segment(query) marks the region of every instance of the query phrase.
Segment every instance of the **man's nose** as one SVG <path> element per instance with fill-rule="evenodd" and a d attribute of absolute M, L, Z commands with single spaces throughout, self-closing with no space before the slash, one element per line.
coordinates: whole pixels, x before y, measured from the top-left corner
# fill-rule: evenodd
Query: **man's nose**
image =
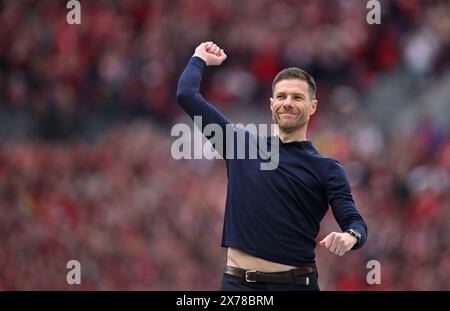
<path fill-rule="evenodd" d="M 293 106 L 293 102 L 292 98 L 288 97 L 288 99 L 287 97 L 283 103 L 283 108 L 287 109 L 291 109 Z"/>

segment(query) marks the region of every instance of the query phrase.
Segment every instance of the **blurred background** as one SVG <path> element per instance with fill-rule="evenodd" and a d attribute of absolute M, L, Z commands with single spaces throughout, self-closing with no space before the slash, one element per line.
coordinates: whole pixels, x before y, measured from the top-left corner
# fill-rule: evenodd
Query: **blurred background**
<path fill-rule="evenodd" d="M 303 67 L 315 77 L 318 85 L 318 112 L 312 121 L 308 135 L 322 154 L 335 157 L 345 166 L 357 205 L 369 226 L 369 240 L 361 250 L 339 257 L 316 248 L 321 290 L 450 290 L 450 1 L 381 0 L 381 25 L 367 25 L 366 1 L 357 0 L 271 1 L 263 0 L 81 1 L 81 25 L 67 25 L 66 1 L 0 1 L 0 290 L 219 290 L 226 252 L 220 245 L 226 190 L 226 172 L 222 160 L 173 160 L 170 153 L 172 124 L 189 121 L 175 101 L 177 80 L 197 45 L 211 39 L 225 49 L 228 58 L 224 66 L 206 69 L 201 92 L 235 123 L 270 122 L 269 101 L 272 79 L 278 71 L 287 66 Z M 81 261 L 82 285 L 66 285 L 66 263 L 72 259 Z M 381 285 L 368 285 L 366 262 L 377 259 L 381 265 Z M 338 227 L 330 212 L 323 221 L 319 239 Z"/>

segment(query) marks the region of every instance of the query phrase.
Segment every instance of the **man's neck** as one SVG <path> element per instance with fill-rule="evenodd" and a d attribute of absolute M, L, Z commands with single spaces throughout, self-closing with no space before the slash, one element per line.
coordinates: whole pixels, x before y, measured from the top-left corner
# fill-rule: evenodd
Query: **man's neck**
<path fill-rule="evenodd" d="M 288 132 L 284 131 L 283 130 L 278 128 L 278 135 L 283 143 L 286 143 L 296 141 L 305 141 L 307 140 L 306 133 L 306 126 L 303 126 L 305 127 L 292 131 Z"/>

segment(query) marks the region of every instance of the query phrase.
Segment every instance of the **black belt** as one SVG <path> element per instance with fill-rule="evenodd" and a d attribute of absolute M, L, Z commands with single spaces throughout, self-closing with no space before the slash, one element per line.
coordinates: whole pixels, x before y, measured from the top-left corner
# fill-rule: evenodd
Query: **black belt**
<path fill-rule="evenodd" d="M 307 276 L 305 274 L 314 272 L 317 270 L 313 267 L 302 267 L 280 272 L 262 272 L 253 270 L 249 270 L 231 266 L 225 266 L 224 273 L 238 277 L 248 282 L 262 282 L 273 283 L 292 284 L 309 285 L 311 279 Z"/>

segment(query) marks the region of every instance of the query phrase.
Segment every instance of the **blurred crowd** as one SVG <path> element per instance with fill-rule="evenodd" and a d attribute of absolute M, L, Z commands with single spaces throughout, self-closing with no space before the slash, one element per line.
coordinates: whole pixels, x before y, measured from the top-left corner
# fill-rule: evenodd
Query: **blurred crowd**
<path fill-rule="evenodd" d="M 159 129 L 146 123 L 137 123 L 126 127 L 116 127 L 95 144 L 80 143 L 55 146 L 36 144 L 18 144 L 3 146 L 0 151 L 2 196 L 0 202 L 0 289 L 76 289 L 66 284 L 66 263 L 72 259 L 80 260 L 82 275 L 80 288 L 107 290 L 160 290 L 213 288 L 219 283 L 220 265 L 224 259 L 222 249 L 217 245 L 220 238 L 226 176 L 218 172 L 210 178 L 205 171 L 195 169 L 194 165 L 173 160 L 169 155 L 170 141 Z M 210 187 L 203 187 L 205 178 L 210 183 Z"/>
<path fill-rule="evenodd" d="M 367 25 L 365 1 L 353 0 L 346 1 L 328 0 L 312 1 L 228 0 L 208 1 L 204 0 L 154 1 L 125 0 L 121 1 L 81 1 L 81 25 L 69 25 L 66 21 L 67 10 L 61 1 L 58 5 L 52 0 L 1 1 L 0 26 L 0 94 L 4 128 L 3 138 L 36 136 L 46 139 L 64 140 L 74 136 L 90 137 L 106 128 L 110 121 L 150 116 L 163 123 L 172 121 L 179 111 L 173 104 L 177 78 L 198 42 L 213 40 L 223 46 L 229 56 L 223 70 L 209 74 L 205 80 L 205 94 L 219 106 L 229 106 L 246 104 L 264 106 L 270 93 L 270 86 L 275 73 L 287 66 L 297 66 L 307 69 L 316 79 L 319 85 L 318 94 L 323 103 L 327 103 L 334 84 L 344 84 L 362 91 L 372 86 L 378 73 L 387 72 L 401 66 L 421 80 L 430 75 L 438 75 L 448 68 L 450 31 L 448 1 L 383 0 L 381 25 Z"/>
<path fill-rule="evenodd" d="M 122 289 L 153 290 L 218 289 L 226 252 L 220 246 L 226 189 L 226 173 L 222 161 L 190 160 L 172 160 L 170 126 L 184 118 L 174 99 L 178 77 L 199 41 L 213 40 L 223 46 L 229 57 L 223 67 L 205 72 L 202 93 L 222 110 L 250 122 L 258 115 L 269 115 L 267 104 L 273 78 L 280 69 L 289 66 L 303 67 L 314 76 L 318 85 L 319 111 L 312 121 L 309 137 L 324 155 L 336 157 L 346 167 L 358 207 L 369 225 L 369 239 L 364 249 L 338 258 L 318 248 L 318 263 L 321 288 L 327 290 L 391 289 L 398 290 L 450 290 L 450 93 L 450 5 L 449 1 L 387 0 L 382 2 L 381 25 L 367 25 L 365 0 L 270 1 L 266 0 L 81 1 L 81 25 L 67 25 L 65 2 L 23 0 L 19 1 L 0 1 L 0 290 L 21 289 Z M 82 285 L 73 288 L 66 283 L 66 262 L 78 259 L 82 266 Z M 377 259 L 381 266 L 381 284 L 369 286 L 366 281 L 367 263 Z M 319 237 L 337 229 L 332 214 L 327 214 Z M 394 127 L 403 115 L 402 106 L 411 115 L 408 126 Z M 385 94 L 382 100 L 372 94 Z M 400 113 L 385 113 L 389 108 Z"/>

